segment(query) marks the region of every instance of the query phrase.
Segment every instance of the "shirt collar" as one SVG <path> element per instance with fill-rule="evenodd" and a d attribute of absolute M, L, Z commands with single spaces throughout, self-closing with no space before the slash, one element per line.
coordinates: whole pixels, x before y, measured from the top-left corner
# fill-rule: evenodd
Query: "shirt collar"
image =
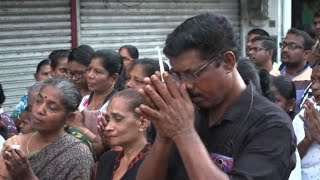
<path fill-rule="evenodd" d="M 220 123 L 223 121 L 227 120 L 229 121 L 233 121 L 244 118 L 244 116 L 246 116 L 249 110 L 250 106 L 253 102 L 253 96 L 255 92 L 255 88 L 251 81 L 247 83 L 247 86 L 245 90 L 240 97 L 234 104 L 229 107 L 222 117 Z"/>

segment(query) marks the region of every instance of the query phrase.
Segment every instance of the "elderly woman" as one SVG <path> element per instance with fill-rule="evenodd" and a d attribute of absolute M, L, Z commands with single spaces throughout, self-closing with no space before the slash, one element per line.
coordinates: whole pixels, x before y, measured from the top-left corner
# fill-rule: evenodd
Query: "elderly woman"
<path fill-rule="evenodd" d="M 38 94 L 34 104 L 32 104 L 32 118 L 31 122 L 32 126 L 35 131 L 34 133 L 15 136 L 7 140 L 4 146 L 0 162 L 0 177 L 4 179 L 10 178 L 14 179 L 37 179 L 91 179 L 92 175 L 92 171 L 94 164 L 93 158 L 88 146 L 70 135 L 65 133 L 64 128 L 66 122 L 74 118 L 74 112 L 77 108 L 81 99 L 79 89 L 71 81 L 53 78 L 44 81 L 43 85 Z"/>
<path fill-rule="evenodd" d="M 102 155 L 98 164 L 97 175 L 96 180 L 114 179 L 120 179 L 124 180 L 131 179 L 135 179 L 139 167 L 142 162 L 149 151 L 150 145 L 147 143 L 146 132 L 150 122 L 135 112 L 135 108 L 139 107 L 143 103 L 143 99 L 136 90 L 128 89 L 119 92 L 112 97 L 109 104 L 105 118 L 105 122 L 102 118 L 99 124 L 99 131 L 102 137 L 107 137 L 110 147 L 118 146 L 122 147 L 122 151 L 118 151 L 110 150 Z"/>
<path fill-rule="evenodd" d="M 42 81 L 52 77 L 51 74 L 51 61 L 48 59 L 44 59 L 38 63 L 36 70 L 36 73 L 34 74 L 34 78 L 38 83 L 38 81 Z M 21 121 L 20 116 L 27 106 L 28 102 L 28 93 L 26 93 L 21 99 L 19 103 L 15 108 L 11 116 L 12 120 L 13 118 L 15 122 L 17 127 L 19 126 Z"/>

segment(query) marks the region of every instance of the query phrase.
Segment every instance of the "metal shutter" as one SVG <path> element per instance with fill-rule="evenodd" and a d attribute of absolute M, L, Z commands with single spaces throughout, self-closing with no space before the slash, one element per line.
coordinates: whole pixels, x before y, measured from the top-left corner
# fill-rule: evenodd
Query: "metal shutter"
<path fill-rule="evenodd" d="M 70 8 L 70 0 L 31 0 L 27 1 L 23 0 L 17 1 L 2 0 L 0 3 L 0 80 L 2 84 L 7 97 L 4 105 L 5 111 L 10 113 L 23 95 L 25 94 L 29 86 L 34 83 L 33 75 L 36 70 L 36 66 L 40 60 L 45 59 L 52 50 L 62 48 L 71 48 L 71 31 Z"/>
<path fill-rule="evenodd" d="M 157 58 L 156 46 L 163 47 L 167 34 L 172 31 L 175 27 L 189 17 L 205 12 L 213 12 L 220 13 L 230 18 L 238 34 L 240 30 L 240 5 L 239 0 L 200 0 L 196 1 L 192 0 L 146 0 L 142 1 L 138 0 L 112 0 L 80 0 L 80 24 L 81 35 L 80 40 L 81 44 L 87 44 L 96 49 L 112 49 L 116 50 L 124 44 L 130 44 L 134 45 L 138 48 L 141 55 L 140 57 Z"/>

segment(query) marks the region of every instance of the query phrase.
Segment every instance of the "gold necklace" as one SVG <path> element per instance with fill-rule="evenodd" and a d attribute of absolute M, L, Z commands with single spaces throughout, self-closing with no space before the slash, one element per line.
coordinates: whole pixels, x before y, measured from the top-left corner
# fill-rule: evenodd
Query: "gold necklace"
<path fill-rule="evenodd" d="M 37 132 L 37 131 L 33 133 L 29 139 L 27 143 L 27 148 L 26 146 L 27 154 L 29 154 L 29 144 L 32 138 Z"/>

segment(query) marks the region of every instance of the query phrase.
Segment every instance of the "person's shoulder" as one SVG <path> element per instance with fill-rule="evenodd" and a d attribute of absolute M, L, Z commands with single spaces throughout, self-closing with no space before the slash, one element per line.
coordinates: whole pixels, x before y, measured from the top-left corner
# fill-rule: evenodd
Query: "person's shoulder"
<path fill-rule="evenodd" d="M 281 124 L 287 126 L 289 126 L 291 130 L 292 128 L 292 121 L 288 114 L 279 107 L 277 105 L 261 95 L 256 95 L 255 98 L 253 105 L 253 111 L 254 117 L 261 117 L 257 119 L 260 119 L 265 124 L 277 124 L 277 125 Z"/>
<path fill-rule="evenodd" d="M 88 145 L 84 142 L 76 138 L 69 134 L 65 134 L 63 137 L 64 142 L 65 140 L 66 146 L 67 148 L 68 146 L 68 151 L 73 157 L 71 158 L 79 159 L 79 158 L 85 161 L 87 161 L 87 160 L 91 162 L 92 161 L 93 163 L 93 155 Z"/>
<path fill-rule="evenodd" d="M 100 158 L 99 162 L 102 161 L 106 161 L 104 160 L 110 161 L 116 158 L 116 157 L 122 152 L 113 150 L 109 150 L 105 152 Z"/>

